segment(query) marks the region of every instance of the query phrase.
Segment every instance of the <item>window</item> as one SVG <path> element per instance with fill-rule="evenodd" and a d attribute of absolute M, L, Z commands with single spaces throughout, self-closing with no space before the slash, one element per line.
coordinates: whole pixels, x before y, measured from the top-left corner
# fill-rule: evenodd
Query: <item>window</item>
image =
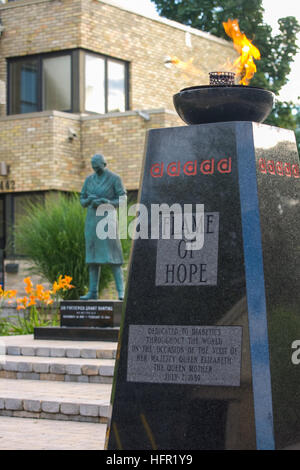
<path fill-rule="evenodd" d="M 22 217 L 26 216 L 30 210 L 32 204 L 43 204 L 45 200 L 45 192 L 34 192 L 30 193 L 9 193 L 0 195 L 0 250 L 4 248 L 8 257 L 23 255 L 22 254 L 18 247 L 15 235 L 15 232 Z"/>
<path fill-rule="evenodd" d="M 72 111 L 72 98 L 71 94 L 72 84 L 72 57 L 70 53 L 53 56 L 41 56 L 12 59 L 8 60 L 9 88 L 8 114 L 19 114 L 47 110 Z"/>
<path fill-rule="evenodd" d="M 104 59 L 98 57 L 90 54 L 86 54 L 85 57 L 85 110 L 87 111 L 104 114 L 105 112 L 105 63 Z"/>
<path fill-rule="evenodd" d="M 8 114 L 18 114 L 49 110 L 55 110 L 69 112 L 86 112 L 103 114 L 109 112 L 123 112 L 129 108 L 128 87 L 128 63 L 117 59 L 101 55 L 81 49 L 76 49 L 68 51 L 15 58 L 8 59 Z"/>
<path fill-rule="evenodd" d="M 43 102 L 45 111 L 53 109 L 60 110 L 69 110 L 72 108 L 71 99 L 71 56 L 69 55 L 49 58 L 43 60 Z"/>
<path fill-rule="evenodd" d="M 102 114 L 108 112 L 122 112 L 128 109 L 127 74 L 127 63 L 106 57 L 102 57 L 95 54 L 85 53 L 85 111 L 93 112 Z"/>
<path fill-rule="evenodd" d="M 108 109 L 108 112 L 121 111 L 119 112 L 125 111 L 126 106 L 125 99 L 125 69 L 124 64 L 114 61 L 108 59 L 107 87 L 108 85 L 108 101 L 107 105 Z"/>
<path fill-rule="evenodd" d="M 12 79 L 11 83 L 12 87 L 12 100 L 11 105 L 13 114 L 17 114 L 38 111 L 38 90 L 37 86 L 38 82 L 38 64 L 36 60 L 26 60 L 26 59 L 12 64 L 11 69 Z"/>

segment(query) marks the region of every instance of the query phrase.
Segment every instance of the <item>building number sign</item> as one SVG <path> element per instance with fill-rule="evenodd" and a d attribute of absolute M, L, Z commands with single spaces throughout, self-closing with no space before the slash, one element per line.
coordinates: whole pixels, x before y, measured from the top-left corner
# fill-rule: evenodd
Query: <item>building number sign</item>
<path fill-rule="evenodd" d="M 0 192 L 13 191 L 15 190 L 15 181 L 13 180 L 0 180 Z"/>

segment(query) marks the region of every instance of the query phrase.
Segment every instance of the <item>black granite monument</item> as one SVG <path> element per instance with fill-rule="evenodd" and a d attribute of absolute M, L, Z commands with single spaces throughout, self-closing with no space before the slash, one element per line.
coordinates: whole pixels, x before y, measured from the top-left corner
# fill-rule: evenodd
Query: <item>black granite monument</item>
<path fill-rule="evenodd" d="M 160 231 L 160 239 L 135 239 L 133 246 L 122 320 L 112 398 L 112 415 L 108 427 L 106 449 L 167 449 L 281 449 L 300 445 L 300 395 L 299 391 L 300 357 L 300 261 L 299 257 L 300 235 L 299 159 L 293 132 L 242 119 L 237 121 L 219 122 L 174 128 L 150 130 L 148 134 L 139 202 L 147 207 L 149 214 L 153 204 L 183 205 L 204 205 L 203 225 L 204 243 L 200 250 L 186 250 L 186 239 L 165 239 Z M 172 234 L 174 216 L 171 212 L 169 220 Z M 149 215 L 149 234 L 151 230 L 151 219 Z"/>

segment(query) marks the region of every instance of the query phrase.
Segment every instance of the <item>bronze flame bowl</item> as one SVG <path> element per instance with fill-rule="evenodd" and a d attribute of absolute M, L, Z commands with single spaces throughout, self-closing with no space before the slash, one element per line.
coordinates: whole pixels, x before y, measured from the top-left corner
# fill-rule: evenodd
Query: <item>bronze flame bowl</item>
<path fill-rule="evenodd" d="M 262 122 L 267 118 L 271 111 L 275 100 L 275 95 L 270 91 L 260 88 L 240 85 L 222 86 L 205 86 L 197 86 L 183 89 L 172 97 L 176 111 L 184 122 L 190 125 L 197 124 L 231 121 L 247 121 Z"/>

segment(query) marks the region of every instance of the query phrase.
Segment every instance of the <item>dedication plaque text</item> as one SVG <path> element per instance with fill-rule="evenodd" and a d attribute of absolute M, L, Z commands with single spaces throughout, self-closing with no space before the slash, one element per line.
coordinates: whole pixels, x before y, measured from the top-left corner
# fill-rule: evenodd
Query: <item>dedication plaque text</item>
<path fill-rule="evenodd" d="M 107 302 L 105 305 L 103 302 L 93 301 L 62 301 L 60 304 L 61 326 L 78 327 L 96 327 L 113 326 L 113 310 L 114 310 L 112 302 Z"/>
<path fill-rule="evenodd" d="M 166 383 L 220 386 L 240 386 L 242 327 L 238 326 L 194 326 L 154 325 L 129 325 L 129 331 L 127 381 L 134 382 Z"/>

